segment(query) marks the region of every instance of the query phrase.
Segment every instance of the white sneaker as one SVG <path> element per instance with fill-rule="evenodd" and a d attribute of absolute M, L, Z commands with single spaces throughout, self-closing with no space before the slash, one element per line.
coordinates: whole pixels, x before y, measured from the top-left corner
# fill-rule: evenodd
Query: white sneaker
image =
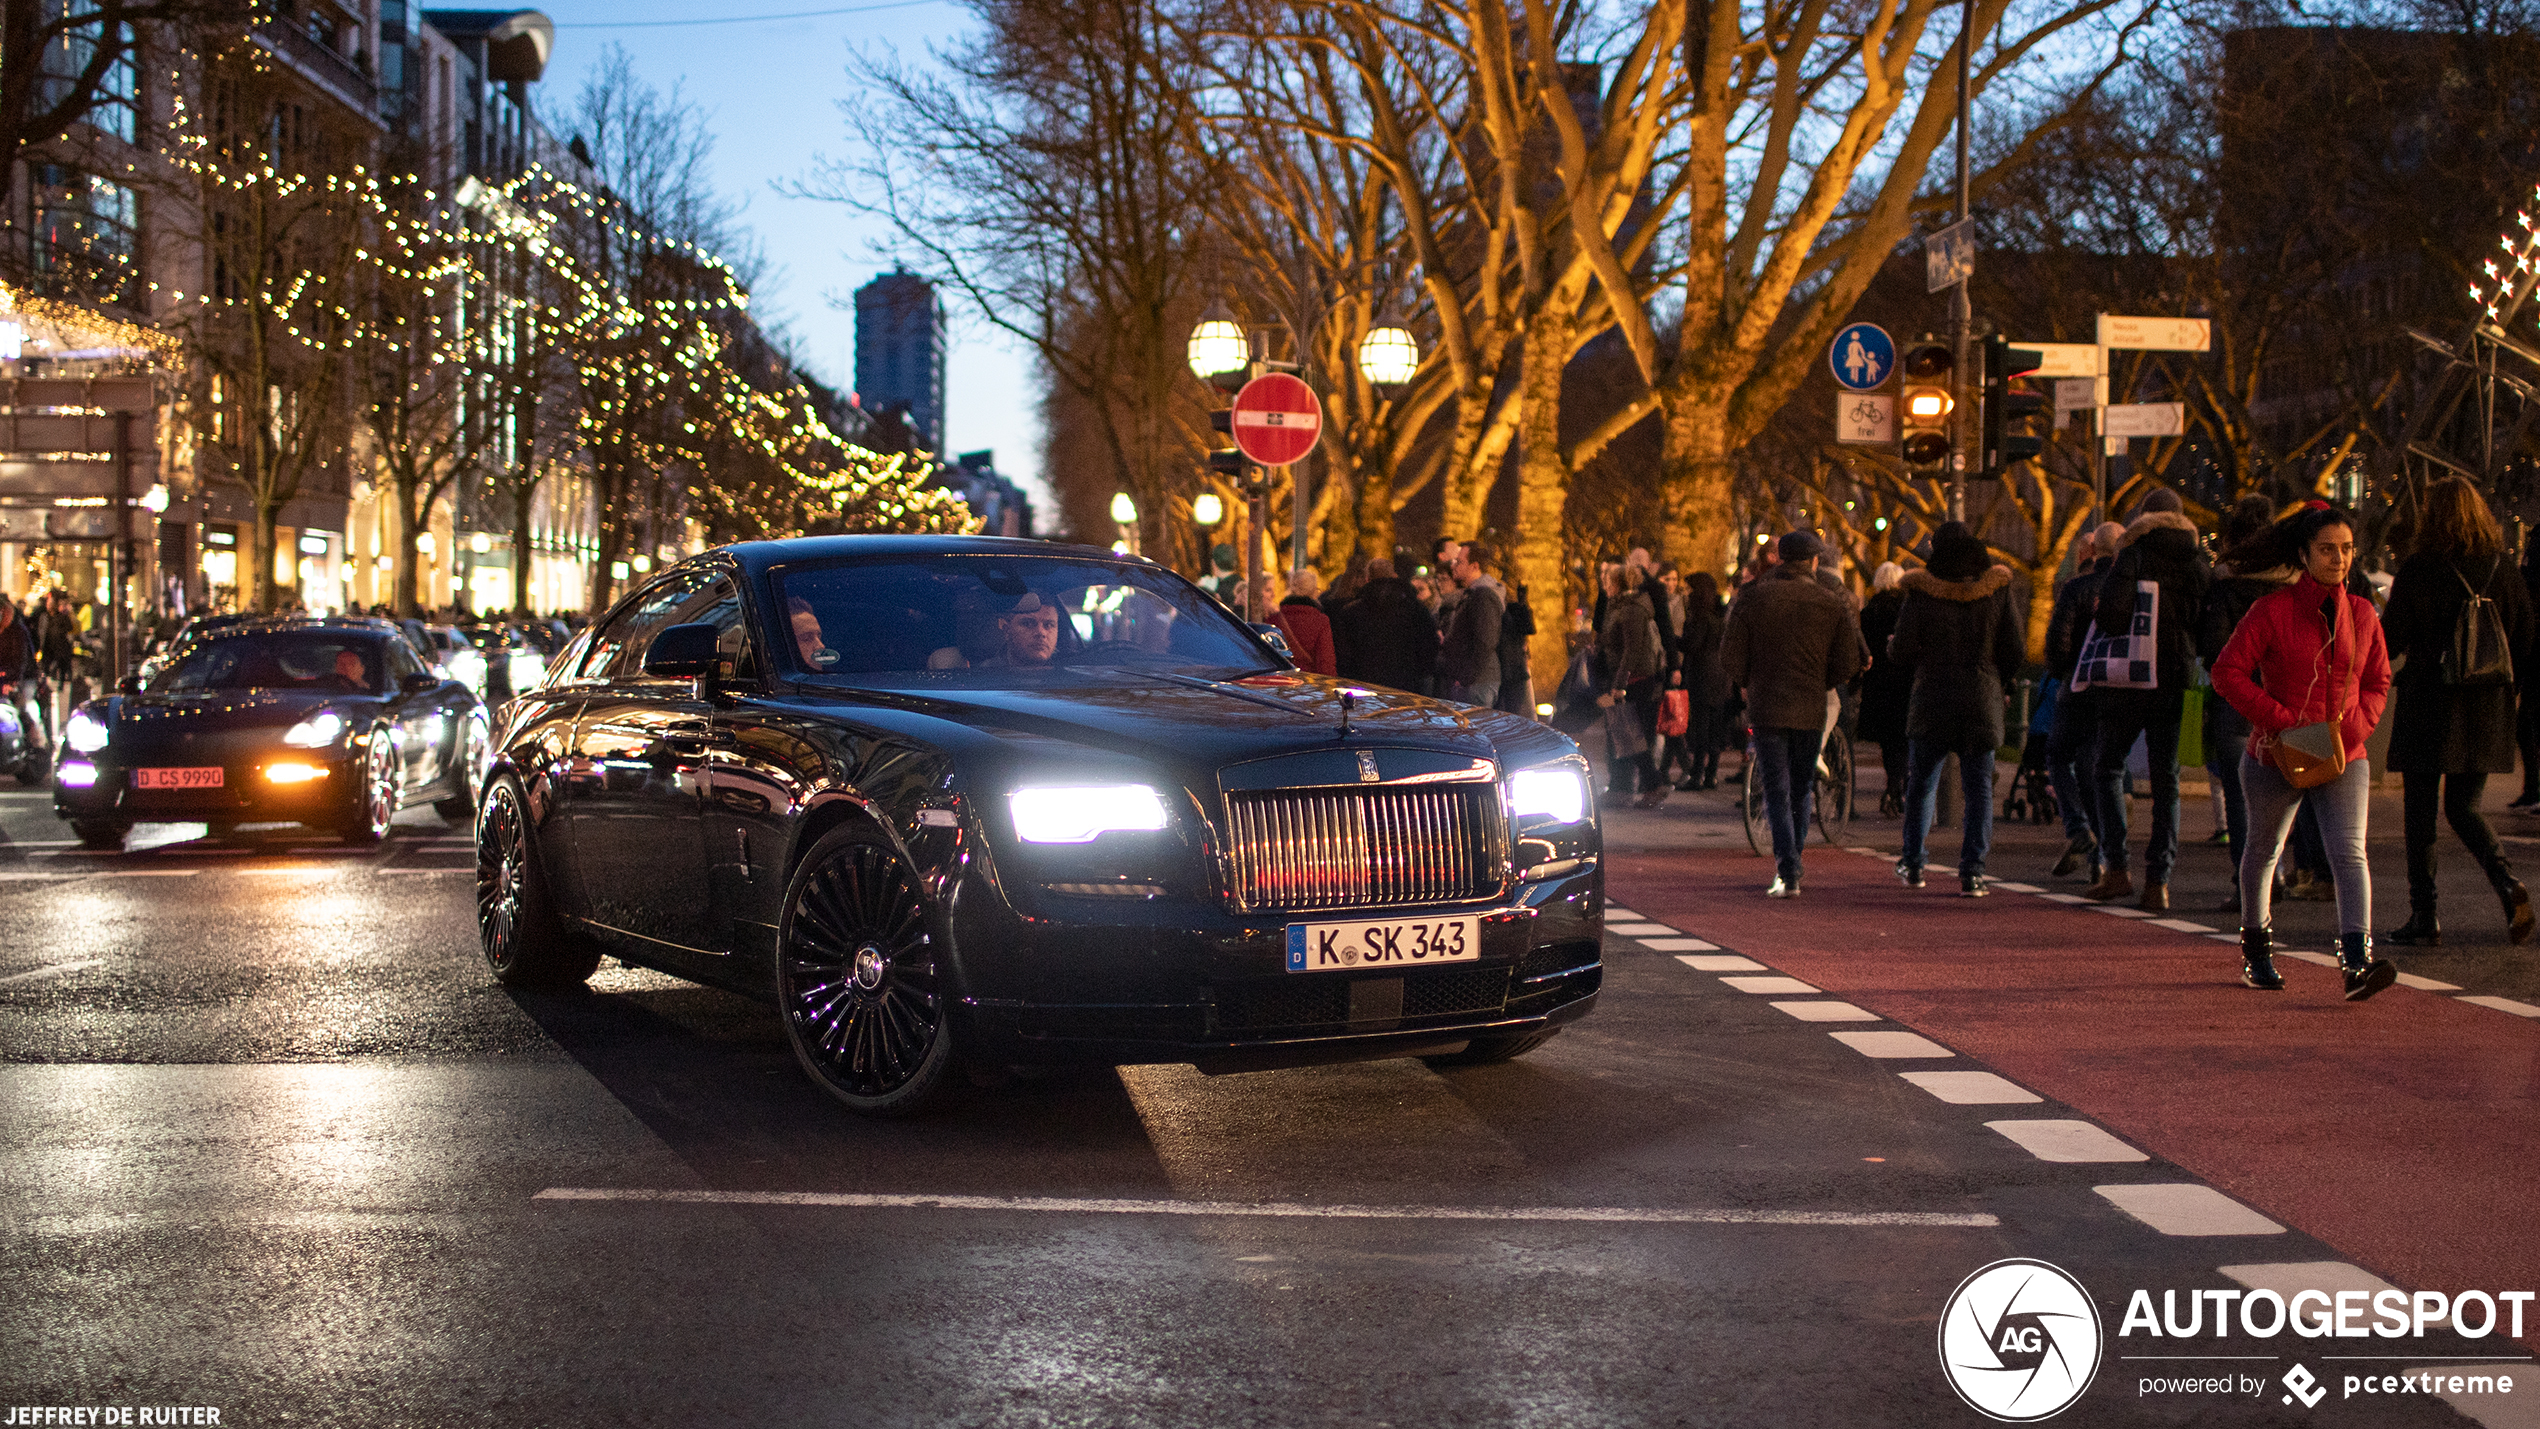
<path fill-rule="evenodd" d="M 1799 897 L 1801 893 L 1800 885 L 1795 881 L 1786 881 L 1777 876 L 1767 891 L 1768 897 L 1779 899 L 1790 899 Z"/>

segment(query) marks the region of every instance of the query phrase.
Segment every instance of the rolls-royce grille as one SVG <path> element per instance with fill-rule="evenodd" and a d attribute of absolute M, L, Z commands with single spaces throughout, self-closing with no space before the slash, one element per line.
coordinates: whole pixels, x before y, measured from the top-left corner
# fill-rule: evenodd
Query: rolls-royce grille
<path fill-rule="evenodd" d="M 1231 793 L 1228 797 L 1228 846 L 1235 898 L 1243 909 L 1315 910 L 1453 901 L 1487 897 L 1499 891 L 1507 827 L 1496 783 L 1411 788 L 1303 790 Z"/>

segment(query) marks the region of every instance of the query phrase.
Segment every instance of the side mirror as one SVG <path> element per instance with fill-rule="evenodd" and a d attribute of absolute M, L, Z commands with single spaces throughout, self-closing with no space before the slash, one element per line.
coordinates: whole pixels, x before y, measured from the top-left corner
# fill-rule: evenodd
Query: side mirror
<path fill-rule="evenodd" d="M 646 677 L 667 679 L 696 679 L 709 677 L 715 672 L 719 629 L 711 623 L 692 623 L 667 627 L 656 633 L 647 651 L 641 668 Z"/>
<path fill-rule="evenodd" d="M 400 693 L 409 695 L 423 693 L 437 688 L 441 681 L 439 677 L 427 671 L 416 671 L 408 674 L 401 678 L 399 685 Z"/>
<path fill-rule="evenodd" d="M 1276 652 L 1291 663 L 1295 664 L 1295 656 L 1284 635 L 1276 624 L 1264 622 L 1254 622 L 1249 628 Z"/>
<path fill-rule="evenodd" d="M 116 692 L 125 695 L 136 695 L 142 692 L 143 686 L 139 675 L 127 675 L 116 681 Z"/>

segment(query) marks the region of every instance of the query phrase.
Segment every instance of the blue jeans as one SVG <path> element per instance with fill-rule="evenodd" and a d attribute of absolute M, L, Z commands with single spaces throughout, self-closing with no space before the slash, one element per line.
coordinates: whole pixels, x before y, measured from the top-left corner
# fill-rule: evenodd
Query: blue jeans
<path fill-rule="evenodd" d="M 1820 728 L 1758 727 L 1752 732 L 1764 807 L 1772 837 L 1778 875 L 1785 883 L 1797 884 L 1802 872 L 1801 855 L 1811 814 L 1816 768 L 1823 737 Z"/>
<path fill-rule="evenodd" d="M 2067 690 L 2059 698 L 2049 736 L 2046 764 L 2068 841 L 2098 834 L 2092 781 L 2098 730 L 2098 692 L 2087 690 L 2078 693 Z"/>
<path fill-rule="evenodd" d="M 2152 793 L 2152 828 L 2144 860 L 2146 882 L 2166 884 L 2177 855 L 2180 808 L 2178 751 L 2183 717 L 2183 690 L 2100 690 L 2096 780 L 2100 857 L 2109 869 L 2122 873 L 2128 867 L 2128 802 L 2125 787 L 2125 761 L 2138 735 L 2146 740 Z"/>
<path fill-rule="evenodd" d="M 2352 761 L 2339 779 L 2307 790 L 2295 789 L 2273 765 L 2244 753 L 2240 767 L 2241 781 L 2248 803 L 2252 838 L 2239 863 L 2244 928 L 2271 928 L 2271 892 L 2276 864 L 2299 810 L 2306 807 L 2316 814 L 2334 880 L 2340 927 L 2342 933 L 2364 933 L 2371 927 L 2371 882 L 2365 851 L 2369 803 L 2369 760 Z"/>
<path fill-rule="evenodd" d="M 1986 870 L 1993 816 L 1991 801 L 1995 770 L 1994 749 L 1956 750 L 1941 742 L 1909 739 L 1909 779 L 1904 819 L 1901 863 L 1918 870 L 1925 866 L 1927 837 L 1936 814 L 1940 767 L 1952 752 L 1959 756 L 1961 790 L 1965 807 L 1959 867 L 1961 876 L 1981 876 Z"/>

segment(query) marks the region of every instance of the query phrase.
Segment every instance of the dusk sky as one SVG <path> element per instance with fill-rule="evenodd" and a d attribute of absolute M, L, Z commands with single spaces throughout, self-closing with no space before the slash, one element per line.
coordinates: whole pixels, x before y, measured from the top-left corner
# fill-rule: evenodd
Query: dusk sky
<path fill-rule="evenodd" d="M 774 191 L 776 181 L 808 177 L 820 155 L 842 155 L 849 141 L 836 103 L 848 94 L 850 47 L 890 47 L 913 61 L 973 23 L 966 7 L 941 0 L 907 0 L 840 13 L 813 0 L 558 0 L 540 7 L 557 23 L 556 50 L 533 102 L 558 133 L 568 133 L 571 101 L 605 44 L 623 44 L 643 76 L 664 92 L 680 80 L 708 113 L 716 140 L 714 179 L 723 190 L 747 202 L 746 220 L 763 242 L 776 270 L 756 294 L 763 320 L 784 324 L 814 374 L 846 391 L 854 387 L 853 309 L 832 303 L 891 265 L 895 252 L 887 226 L 864 218 L 842 205 L 787 198 Z M 1043 519 L 1052 512 L 1041 485 L 1036 383 L 1028 354 L 955 305 L 947 393 L 947 445 L 952 453 L 993 447 L 999 468 L 1030 486 Z M 804 18 L 663 25 L 722 15 L 792 15 Z"/>

